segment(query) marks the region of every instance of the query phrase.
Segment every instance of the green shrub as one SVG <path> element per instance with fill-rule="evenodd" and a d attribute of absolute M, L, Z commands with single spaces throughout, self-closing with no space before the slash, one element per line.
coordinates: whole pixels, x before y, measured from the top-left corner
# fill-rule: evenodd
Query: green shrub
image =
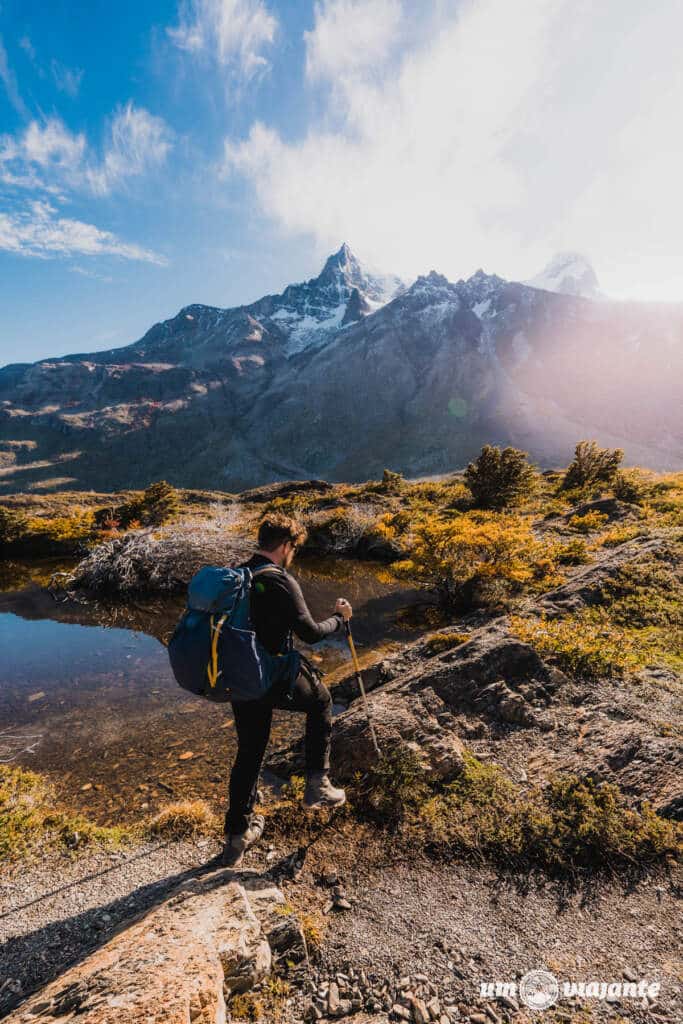
<path fill-rule="evenodd" d="M 630 809 L 618 787 L 571 775 L 552 776 L 545 788 L 534 786 L 522 792 L 497 765 L 483 763 L 468 751 L 464 752 L 462 769 L 454 780 L 444 786 L 434 786 L 413 752 L 405 749 L 396 751 L 371 770 L 361 789 L 353 793 L 358 814 L 390 827 L 410 849 L 421 848 L 440 856 L 468 855 L 516 869 L 540 868 L 557 877 L 580 869 L 596 871 L 656 863 L 681 854 L 681 827 L 659 817 L 646 805 L 638 811 Z"/>
<path fill-rule="evenodd" d="M 486 444 L 477 459 L 468 465 L 464 475 L 465 483 L 472 493 L 477 508 L 499 510 L 519 503 L 532 494 L 535 488 L 535 471 L 527 460 L 527 453 L 511 447 L 503 449 Z"/>
<path fill-rule="evenodd" d="M 647 479 L 637 470 L 619 470 L 614 477 L 612 485 L 613 494 L 617 499 L 627 503 L 636 504 L 642 504 L 648 496 L 650 489 Z"/>
<path fill-rule="evenodd" d="M 578 565 L 587 563 L 591 561 L 591 557 L 588 551 L 586 543 L 582 538 L 574 538 L 564 544 L 559 544 L 555 550 L 555 555 L 559 564 L 564 565 Z"/>
<path fill-rule="evenodd" d="M 623 450 L 619 449 L 610 450 L 600 448 L 596 441 L 587 441 L 583 440 L 576 445 L 574 459 L 566 471 L 562 485 L 565 490 L 577 488 L 582 489 L 599 484 L 612 484 L 623 458 Z"/>
<path fill-rule="evenodd" d="M 180 511 L 180 498 L 177 490 L 165 481 L 160 481 L 151 485 L 142 492 L 121 505 L 101 508 L 95 514 L 95 523 L 98 528 L 106 530 L 119 529 L 126 530 L 141 526 L 159 526 L 178 515 Z"/>
<path fill-rule="evenodd" d="M 364 813 L 392 828 L 396 828 L 406 815 L 415 811 L 429 797 L 428 775 L 416 752 L 400 745 L 384 752 L 380 759 L 372 764 L 364 778 L 357 782 L 352 794 L 354 806 L 362 807 Z"/>
<path fill-rule="evenodd" d="M 401 492 L 406 484 L 402 473 L 392 471 L 384 468 L 382 482 L 382 490 L 388 493 L 397 494 Z"/>
<path fill-rule="evenodd" d="M 25 531 L 26 527 L 26 521 L 24 516 L 4 506 L 0 505 L 0 548 L 6 545 L 10 545 L 19 539 Z"/>

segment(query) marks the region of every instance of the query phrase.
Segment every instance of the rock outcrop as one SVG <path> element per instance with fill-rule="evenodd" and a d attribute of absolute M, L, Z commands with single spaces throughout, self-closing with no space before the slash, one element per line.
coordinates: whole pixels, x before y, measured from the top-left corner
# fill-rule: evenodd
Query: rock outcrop
<path fill-rule="evenodd" d="M 222 1024 L 226 1019 L 226 1001 L 234 994 L 244 992 L 267 976 L 277 961 L 297 962 L 306 958 L 305 941 L 296 917 L 290 913 L 282 893 L 253 875 L 220 871 L 185 883 L 162 904 L 125 927 L 103 946 L 22 1004 L 5 1019 L 13 1024 L 66 1021 L 73 1018 L 88 1024 Z"/>

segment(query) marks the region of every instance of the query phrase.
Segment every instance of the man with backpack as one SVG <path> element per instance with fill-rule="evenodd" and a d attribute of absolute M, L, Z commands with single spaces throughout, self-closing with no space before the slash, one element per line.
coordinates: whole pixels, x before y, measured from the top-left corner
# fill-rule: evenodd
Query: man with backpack
<path fill-rule="evenodd" d="M 305 761 L 306 781 L 304 804 L 308 809 L 341 806 L 345 801 L 345 790 L 334 787 L 329 778 L 329 761 L 332 720 L 330 694 L 311 665 L 303 658 L 300 672 L 292 682 L 276 682 L 270 691 L 257 700 L 233 702 L 238 749 L 230 780 L 229 808 L 225 821 L 224 866 L 239 866 L 245 851 L 262 838 L 264 817 L 253 814 L 259 776 L 270 734 L 273 709 L 277 708 L 306 714 Z M 350 604 L 344 599 L 337 600 L 333 615 L 317 623 L 310 614 L 299 585 L 288 572 L 296 552 L 306 539 L 306 532 L 295 519 L 281 514 L 271 514 L 264 517 L 259 526 L 257 551 L 245 565 L 252 577 L 250 601 L 251 624 L 259 641 L 271 655 L 281 655 L 292 648 L 292 634 L 310 645 L 340 630 L 353 613 Z"/>

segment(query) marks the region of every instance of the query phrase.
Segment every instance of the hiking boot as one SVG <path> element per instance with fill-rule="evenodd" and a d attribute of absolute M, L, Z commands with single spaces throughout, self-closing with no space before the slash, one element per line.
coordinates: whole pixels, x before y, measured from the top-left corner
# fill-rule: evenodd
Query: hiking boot
<path fill-rule="evenodd" d="M 306 784 L 303 802 L 305 807 L 309 809 L 328 807 L 338 807 L 343 805 L 346 800 L 345 790 L 333 786 L 326 771 L 320 771 L 307 774 Z"/>
<path fill-rule="evenodd" d="M 241 863 L 245 852 L 259 841 L 263 833 L 265 821 L 262 815 L 252 815 L 251 822 L 248 829 L 244 833 L 226 836 L 222 856 L 222 865 L 226 867 L 238 867 Z"/>

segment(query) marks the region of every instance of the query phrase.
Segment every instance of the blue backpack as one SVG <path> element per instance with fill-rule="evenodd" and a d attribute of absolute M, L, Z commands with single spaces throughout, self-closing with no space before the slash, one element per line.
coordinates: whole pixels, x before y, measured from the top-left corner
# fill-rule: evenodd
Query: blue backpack
<path fill-rule="evenodd" d="M 252 628 L 250 610 L 250 594 L 253 577 L 283 571 L 274 565 L 266 565 L 253 573 L 247 568 L 221 568 L 209 566 L 202 568 L 191 580 L 188 589 L 187 606 L 169 642 L 168 651 L 172 670 L 179 685 L 190 692 L 218 703 L 256 700 L 266 695 L 275 684 L 283 682 L 290 692 L 301 666 L 300 654 L 289 643 L 287 651 L 274 656 L 263 647 Z"/>

